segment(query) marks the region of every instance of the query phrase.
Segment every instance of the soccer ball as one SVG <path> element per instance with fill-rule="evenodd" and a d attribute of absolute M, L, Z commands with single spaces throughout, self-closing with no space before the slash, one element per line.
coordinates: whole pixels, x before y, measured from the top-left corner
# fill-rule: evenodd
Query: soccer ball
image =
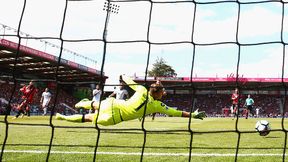
<path fill-rule="evenodd" d="M 271 130 L 271 128 L 269 122 L 266 120 L 259 120 L 261 121 L 257 121 L 255 127 L 256 131 L 259 132 L 260 136 L 265 136 L 269 134 Z"/>

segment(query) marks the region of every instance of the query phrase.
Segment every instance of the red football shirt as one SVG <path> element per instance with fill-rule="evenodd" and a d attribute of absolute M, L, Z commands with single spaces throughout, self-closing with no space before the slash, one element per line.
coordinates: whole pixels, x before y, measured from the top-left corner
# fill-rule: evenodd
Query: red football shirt
<path fill-rule="evenodd" d="M 37 90 L 34 86 L 28 85 L 27 87 L 25 84 L 25 86 L 20 89 L 20 90 L 23 94 L 22 99 L 27 99 L 25 100 L 29 103 L 32 103 L 34 94 L 38 91 Z"/>
<path fill-rule="evenodd" d="M 233 93 L 231 99 L 232 99 L 232 103 L 235 104 L 239 103 L 238 102 L 239 96 L 239 94 Z"/>

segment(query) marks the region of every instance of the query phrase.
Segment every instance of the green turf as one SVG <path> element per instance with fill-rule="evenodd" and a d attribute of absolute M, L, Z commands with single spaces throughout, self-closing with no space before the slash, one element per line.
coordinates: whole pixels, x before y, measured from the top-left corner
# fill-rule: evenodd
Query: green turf
<path fill-rule="evenodd" d="M 238 151 L 237 161 L 264 161 L 268 162 L 287 161 L 287 158 L 283 159 L 282 155 L 284 150 L 285 140 L 285 133 L 282 129 L 282 118 L 267 118 L 273 129 L 268 136 L 262 137 L 254 129 L 255 124 L 258 119 L 253 118 L 247 119 L 239 118 L 238 123 L 236 128 L 236 121 L 231 118 L 207 118 L 203 120 L 198 120 L 192 119 L 190 127 L 193 133 L 189 133 L 188 126 L 189 119 L 181 118 L 171 118 L 157 117 L 153 122 L 149 117 L 145 119 L 144 126 L 147 132 L 143 161 L 189 161 L 190 142 L 192 138 L 192 161 L 209 161 L 214 162 L 221 161 L 235 161 L 235 155 Z M 1 161 L 18 162 L 31 162 L 46 161 L 52 132 L 52 128 L 49 124 L 49 117 L 43 117 L 41 116 L 12 120 L 10 115 L 8 118 L 8 137 L 3 156 Z M 49 161 L 93 161 L 98 132 L 92 123 L 74 123 L 63 121 L 53 120 L 54 134 Z M 110 129 L 114 131 L 100 131 L 100 138 L 97 150 L 96 161 L 121 161 L 125 162 L 134 161 L 140 161 L 142 148 L 144 140 L 144 134 L 140 127 L 142 123 L 137 120 L 123 122 L 117 125 L 106 127 L 100 126 L 100 128 Z M 2 149 L 5 136 L 6 126 L 4 122 L 4 116 L 0 116 L 0 143 Z M 27 124 L 44 124 L 43 126 L 19 125 L 14 123 Z M 288 122 L 285 120 L 283 125 L 286 130 L 288 126 Z M 75 128 L 63 128 L 63 126 L 72 126 Z M 120 129 L 135 129 L 133 130 L 118 130 Z M 236 148 L 239 141 L 239 149 Z"/>

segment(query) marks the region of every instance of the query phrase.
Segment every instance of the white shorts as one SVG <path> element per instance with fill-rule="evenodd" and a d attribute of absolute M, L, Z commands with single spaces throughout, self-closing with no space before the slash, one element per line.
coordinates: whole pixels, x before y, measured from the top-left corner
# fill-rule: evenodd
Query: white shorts
<path fill-rule="evenodd" d="M 47 101 L 45 102 L 43 102 L 42 105 L 43 109 L 45 107 L 48 107 L 49 102 Z"/>

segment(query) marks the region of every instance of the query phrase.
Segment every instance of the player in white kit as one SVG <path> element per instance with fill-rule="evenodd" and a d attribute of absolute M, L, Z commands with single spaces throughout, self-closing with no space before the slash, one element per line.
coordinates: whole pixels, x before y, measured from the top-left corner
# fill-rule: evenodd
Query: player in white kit
<path fill-rule="evenodd" d="M 119 89 L 115 89 L 113 93 L 110 95 L 108 96 L 110 97 L 114 97 L 116 94 L 116 99 L 123 100 L 125 100 L 129 98 L 129 94 L 127 90 L 125 89 L 124 88 L 125 84 L 122 82 L 120 82 L 120 86 Z"/>
<path fill-rule="evenodd" d="M 101 98 L 102 92 L 101 88 L 99 84 L 97 84 L 95 89 L 93 90 L 92 94 L 93 96 L 92 101 L 95 101 L 100 102 Z M 93 113 L 93 109 L 91 109 L 93 108 L 89 109 L 89 114 Z"/>
<path fill-rule="evenodd" d="M 43 111 L 43 115 L 46 115 L 47 114 L 47 110 L 49 105 L 49 103 L 52 97 L 52 94 L 50 93 L 48 88 L 45 88 L 45 90 L 42 94 L 40 101 L 40 103 L 42 107 Z"/>

